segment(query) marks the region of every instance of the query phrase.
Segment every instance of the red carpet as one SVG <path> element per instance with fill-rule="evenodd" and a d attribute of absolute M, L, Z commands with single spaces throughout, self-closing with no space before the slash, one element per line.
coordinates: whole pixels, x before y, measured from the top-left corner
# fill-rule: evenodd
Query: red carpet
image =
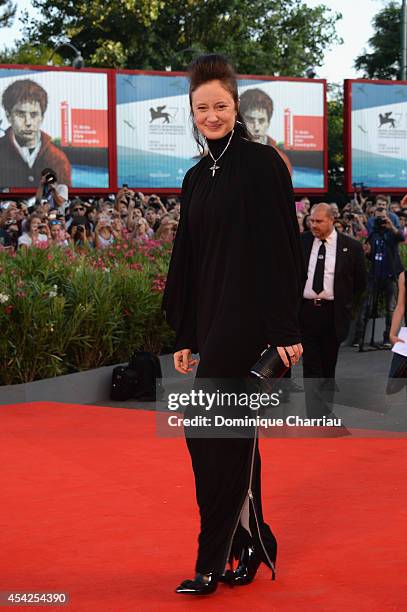
<path fill-rule="evenodd" d="M 263 567 L 252 585 L 233 590 L 222 585 L 212 597 L 191 600 L 172 592 L 180 580 L 193 575 L 198 522 L 189 457 L 182 439 L 157 439 L 154 412 L 57 404 L 27 404 L 0 408 L 1 511 L 0 560 L 0 591 L 69 591 L 71 603 L 59 610 L 113 612 L 205 609 L 210 610 L 324 611 L 378 612 L 407 609 L 407 443 L 397 438 L 266 439 L 262 441 L 264 512 L 280 543 L 276 582 L 270 582 L 270 572 Z"/>

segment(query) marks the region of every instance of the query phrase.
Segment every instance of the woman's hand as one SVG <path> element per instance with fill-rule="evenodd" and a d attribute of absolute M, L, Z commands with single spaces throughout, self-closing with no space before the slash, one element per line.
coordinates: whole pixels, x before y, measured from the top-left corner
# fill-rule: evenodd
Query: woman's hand
<path fill-rule="evenodd" d="M 192 354 L 190 349 L 183 349 L 174 353 L 174 366 L 176 370 L 182 374 L 186 374 L 192 371 L 193 366 L 198 365 L 198 360 L 192 358 Z"/>
<path fill-rule="evenodd" d="M 392 345 L 393 345 L 398 342 L 402 342 L 402 343 L 406 342 L 404 340 L 400 338 L 396 335 L 390 333 L 389 338 L 390 341 Z"/>
<path fill-rule="evenodd" d="M 287 346 L 283 347 L 279 346 L 277 349 L 279 355 L 286 367 L 290 367 L 290 365 L 295 365 L 299 360 L 303 352 L 302 344 L 297 344 L 295 345 Z M 290 364 L 286 354 L 290 357 L 291 364 Z"/>

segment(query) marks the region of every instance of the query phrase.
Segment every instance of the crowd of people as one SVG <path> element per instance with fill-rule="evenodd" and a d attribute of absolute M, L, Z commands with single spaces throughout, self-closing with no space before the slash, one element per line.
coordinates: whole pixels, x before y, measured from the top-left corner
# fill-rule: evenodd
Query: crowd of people
<path fill-rule="evenodd" d="M 339 232 L 344 233 L 350 236 L 367 242 L 369 235 L 374 224 L 375 217 L 383 217 L 384 223 L 390 230 L 392 226 L 403 233 L 403 241 L 407 243 L 407 194 L 402 198 L 400 202 L 390 200 L 389 196 L 383 194 L 379 194 L 371 199 L 360 192 L 340 210 L 337 204 L 332 202 L 330 205 L 334 211 L 335 215 L 335 229 Z M 310 230 L 310 217 L 311 203 L 307 196 L 296 202 L 297 217 L 300 230 L 301 233 Z"/>
<path fill-rule="evenodd" d="M 49 168 L 44 168 L 35 197 L 28 200 L 1 200 L 0 205 L 0 248 L 13 251 L 34 246 L 44 248 L 51 246 L 105 249 L 122 238 L 139 243 L 152 239 L 172 242 L 177 230 L 180 214 L 180 201 L 176 196 L 161 198 L 156 194 L 149 195 L 133 191 L 125 184 L 116 194 L 69 199 L 68 186 L 58 183 L 56 172 Z M 358 347 L 363 341 L 367 320 L 377 308 L 378 301 L 384 305 L 386 322 L 383 343 L 386 348 L 391 346 L 389 338 L 391 322 L 397 296 L 397 281 L 403 268 L 399 252 L 399 245 L 407 242 L 407 194 L 399 201 L 392 201 L 387 195 L 379 195 L 371 199 L 359 193 L 340 210 L 336 203 L 330 203 L 336 230 L 353 238 L 362 243 L 369 270 L 368 285 L 364 301 L 359 310 L 353 344 Z M 311 231 L 311 202 L 306 196 L 295 203 L 300 233 Z"/>
<path fill-rule="evenodd" d="M 138 243 L 148 240 L 172 241 L 177 230 L 180 212 L 180 203 L 177 197 L 161 198 L 156 194 L 148 195 L 134 191 L 124 186 L 115 194 L 104 197 L 76 197 L 69 201 L 68 186 L 58 183 L 56 174 L 51 168 L 45 168 L 34 199 L 4 200 L 0 203 L 0 248 L 14 250 L 35 246 L 43 248 L 50 246 L 66 247 L 72 245 L 87 248 L 104 249 L 120 239 L 126 239 Z"/>
<path fill-rule="evenodd" d="M 28 199 L 0 200 L 0 249 L 12 252 L 33 247 L 45 248 L 49 246 L 104 249 L 122 239 L 141 244 L 146 240 L 173 241 L 178 227 L 181 205 L 178 196 L 161 197 L 134 191 L 125 184 L 115 195 L 69 198 L 68 187 L 59 183 L 55 171 L 45 167 L 34 198 Z M 353 346 L 361 348 L 368 339 L 366 335 L 367 321 L 372 318 L 385 315 L 385 326 L 382 339 L 379 344 L 384 348 L 392 348 L 391 325 L 398 294 L 398 285 L 403 268 L 399 245 L 407 242 L 407 194 L 399 201 L 391 200 L 389 196 L 380 194 L 371 199 L 360 193 L 340 209 L 336 203 L 324 204 L 333 219 L 334 227 L 339 234 L 347 235 L 362 244 L 368 271 L 367 284 L 363 299 L 356 310 L 356 322 L 351 340 Z M 304 197 L 295 203 L 299 232 L 304 236 L 313 233 L 312 204 L 308 197 Z"/>

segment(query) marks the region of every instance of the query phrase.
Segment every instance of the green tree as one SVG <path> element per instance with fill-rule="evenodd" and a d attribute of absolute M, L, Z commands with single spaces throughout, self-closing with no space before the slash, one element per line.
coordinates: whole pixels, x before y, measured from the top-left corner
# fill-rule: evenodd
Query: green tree
<path fill-rule="evenodd" d="M 0 51 L 0 63 L 7 64 L 12 64 L 45 65 L 49 60 L 53 50 L 46 45 L 42 44 L 33 45 L 29 43 L 17 44 L 13 47 L 9 48 L 5 48 Z M 53 61 L 54 65 L 60 65 L 64 64 L 64 61 L 60 55 L 55 54 L 53 57 Z"/>
<path fill-rule="evenodd" d="M 354 63 L 355 69 L 363 71 L 363 76 L 367 78 L 394 79 L 398 79 L 400 72 L 400 48 L 401 26 L 401 6 L 399 2 L 392 1 L 376 14 L 373 20 L 374 34 L 368 41 L 372 50 L 370 53 L 365 50 L 361 55 L 357 57 Z"/>
<path fill-rule="evenodd" d="M 328 116 L 328 199 L 331 199 L 340 204 L 345 196 L 344 191 L 344 166 L 343 133 L 344 126 L 343 113 L 344 108 L 343 99 L 343 89 L 341 84 L 330 84 L 328 90 L 328 100 L 327 104 Z"/>
<path fill-rule="evenodd" d="M 0 0 L 0 27 L 7 27 L 11 25 L 15 15 L 16 11 L 16 5 L 12 3 L 12 0 Z"/>
<path fill-rule="evenodd" d="M 340 42 L 335 30 L 336 23 L 341 17 L 322 4 L 311 9 L 299 0 L 254 0 L 250 3 L 243 0 L 129 0 L 118 2 L 114 0 L 33 0 L 33 5 L 41 16 L 40 20 L 25 16 L 25 37 L 33 44 L 40 43 L 52 46 L 68 40 L 79 48 L 88 66 L 103 67 L 122 67 L 134 69 L 163 69 L 170 65 L 173 70 L 184 69 L 195 54 L 203 52 L 219 52 L 231 57 L 240 73 L 302 76 L 308 66 L 321 66 L 325 51 L 333 44 Z"/>

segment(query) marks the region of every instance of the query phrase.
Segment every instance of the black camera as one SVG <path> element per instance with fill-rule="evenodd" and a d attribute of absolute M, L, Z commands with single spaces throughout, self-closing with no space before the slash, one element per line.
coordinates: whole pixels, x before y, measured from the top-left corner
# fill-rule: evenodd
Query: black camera
<path fill-rule="evenodd" d="M 56 182 L 56 176 L 52 173 L 50 172 L 45 175 L 45 183 L 49 185 L 55 182 Z"/>
<path fill-rule="evenodd" d="M 385 218 L 381 217 L 376 217 L 374 223 L 374 229 L 377 231 L 382 231 L 386 229 L 386 225 L 387 223 Z"/>

